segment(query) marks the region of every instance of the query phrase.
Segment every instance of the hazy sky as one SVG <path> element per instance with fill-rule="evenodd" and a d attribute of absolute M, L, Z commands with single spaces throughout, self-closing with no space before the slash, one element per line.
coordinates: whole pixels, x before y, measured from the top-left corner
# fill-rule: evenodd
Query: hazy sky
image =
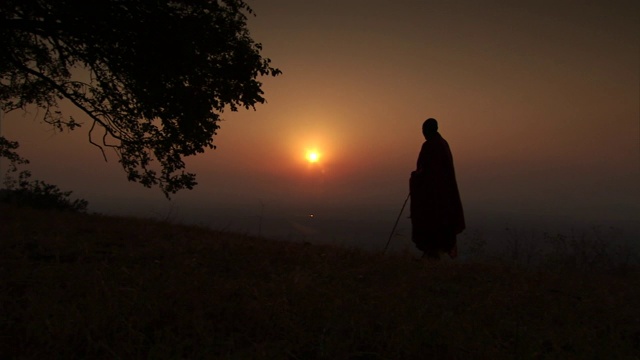
<path fill-rule="evenodd" d="M 396 214 L 408 192 L 408 179 L 423 140 L 420 125 L 428 116 L 438 118 L 441 133 L 452 148 L 461 195 L 470 227 L 480 218 L 473 214 L 529 214 L 596 219 L 640 219 L 640 3 L 636 1 L 442 1 L 341 0 L 337 1 L 249 0 L 258 17 L 248 20 L 253 38 L 264 45 L 263 54 L 284 72 L 280 77 L 263 79 L 266 103 L 256 110 L 227 113 L 215 140 L 218 148 L 189 160 L 189 170 L 197 173 L 199 184 L 195 190 L 178 194 L 168 206 L 160 191 L 128 183 L 113 153 L 105 164 L 100 151 L 87 143 L 88 125 L 70 134 L 53 134 L 36 112 L 7 114 L 2 122 L 2 134 L 21 143 L 21 153 L 32 161 L 33 176 L 53 183 L 89 200 L 92 210 L 165 214 L 169 207 L 183 212 L 230 208 L 264 209 L 271 214 L 285 208 L 303 212 L 351 210 L 364 216 L 377 209 Z M 311 165 L 303 158 L 308 149 L 317 149 L 321 155 L 319 163 Z"/>

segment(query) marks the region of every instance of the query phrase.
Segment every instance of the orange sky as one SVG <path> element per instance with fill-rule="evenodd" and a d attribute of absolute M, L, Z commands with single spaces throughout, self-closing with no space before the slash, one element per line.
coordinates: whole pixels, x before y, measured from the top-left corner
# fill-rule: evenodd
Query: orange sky
<path fill-rule="evenodd" d="M 393 215 L 408 193 L 407 182 L 423 140 L 419 129 L 424 118 L 435 117 L 453 152 L 461 195 L 472 227 L 475 213 L 506 213 L 609 218 L 640 219 L 640 99 L 640 5 L 635 1 L 582 2 L 564 1 L 339 1 L 249 0 L 258 17 L 249 19 L 252 36 L 264 45 L 264 53 L 284 74 L 276 78 L 263 79 L 267 103 L 252 111 L 225 114 L 216 141 L 218 148 L 189 160 L 190 171 L 197 172 L 199 184 L 195 190 L 179 194 L 168 205 L 159 191 L 128 183 L 113 154 L 105 165 L 99 151 L 86 142 L 87 126 L 69 134 L 52 135 L 47 127 L 32 120 L 39 114 L 6 114 L 2 124 L 2 134 L 21 143 L 22 154 L 32 160 L 33 175 L 87 198 L 93 211 L 112 211 L 127 202 L 122 212 L 134 206 L 143 214 L 166 213 L 168 208 L 179 207 L 183 212 L 229 207 L 309 208 L 382 209 Z M 314 148 L 323 154 L 320 161 L 312 167 L 304 159 L 307 150 Z"/>

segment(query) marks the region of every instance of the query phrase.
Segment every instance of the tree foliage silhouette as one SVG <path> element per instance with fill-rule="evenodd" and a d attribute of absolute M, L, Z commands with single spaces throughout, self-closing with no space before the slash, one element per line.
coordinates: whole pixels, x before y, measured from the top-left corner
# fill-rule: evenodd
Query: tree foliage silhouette
<path fill-rule="evenodd" d="M 250 37 L 246 22 L 255 13 L 243 0 L 162 0 L 156 1 L 134 0 L 51 1 L 41 0 L 5 0 L 0 3 L 0 108 L 6 112 L 34 105 L 44 110 L 44 120 L 59 130 L 76 128 L 82 124 L 59 111 L 59 102 L 68 101 L 86 114 L 90 120 L 89 141 L 100 148 L 106 160 L 104 148 L 113 148 L 130 181 L 136 181 L 147 187 L 159 186 L 166 195 L 185 188 L 190 189 L 196 184 L 195 175 L 185 171 L 184 157 L 203 152 L 207 148 L 215 148 L 213 140 L 224 110 L 236 111 L 241 107 L 249 109 L 265 101 L 259 76 L 277 76 L 281 71 L 271 66 L 271 61 L 261 55 L 262 47 Z"/>

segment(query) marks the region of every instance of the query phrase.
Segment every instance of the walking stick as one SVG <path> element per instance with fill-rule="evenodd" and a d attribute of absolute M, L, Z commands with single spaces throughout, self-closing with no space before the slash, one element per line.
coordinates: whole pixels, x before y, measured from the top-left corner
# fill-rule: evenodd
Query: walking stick
<path fill-rule="evenodd" d="M 409 200 L 410 194 L 410 192 L 405 200 L 403 205 L 397 218 L 393 228 L 390 234 L 387 242 L 385 247 L 383 251 L 383 255 L 385 253 L 389 245 L 397 226 L 401 216 L 403 212 L 407 202 Z"/>

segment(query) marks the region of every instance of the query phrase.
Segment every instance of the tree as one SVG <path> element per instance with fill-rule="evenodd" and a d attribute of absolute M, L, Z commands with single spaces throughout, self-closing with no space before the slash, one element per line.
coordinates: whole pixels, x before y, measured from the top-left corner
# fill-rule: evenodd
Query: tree
<path fill-rule="evenodd" d="M 59 130 L 76 128 L 82 124 L 59 110 L 59 101 L 68 101 L 83 111 L 90 119 L 89 142 L 100 148 L 106 161 L 105 148 L 113 148 L 130 181 L 136 181 L 147 187 L 159 186 L 166 195 L 196 185 L 195 175 L 185 171 L 184 157 L 201 153 L 207 148 L 214 148 L 213 139 L 224 110 L 237 111 L 239 107 L 252 108 L 265 101 L 259 76 L 278 76 L 280 70 L 271 66 L 271 60 L 261 56 L 262 46 L 251 38 L 246 23 L 248 15 L 254 15 L 252 10 L 243 0 L 94 0 L 90 1 L 4 0 L 0 4 L 0 109 L 7 112 L 33 105 L 44 109 L 44 120 Z"/>

